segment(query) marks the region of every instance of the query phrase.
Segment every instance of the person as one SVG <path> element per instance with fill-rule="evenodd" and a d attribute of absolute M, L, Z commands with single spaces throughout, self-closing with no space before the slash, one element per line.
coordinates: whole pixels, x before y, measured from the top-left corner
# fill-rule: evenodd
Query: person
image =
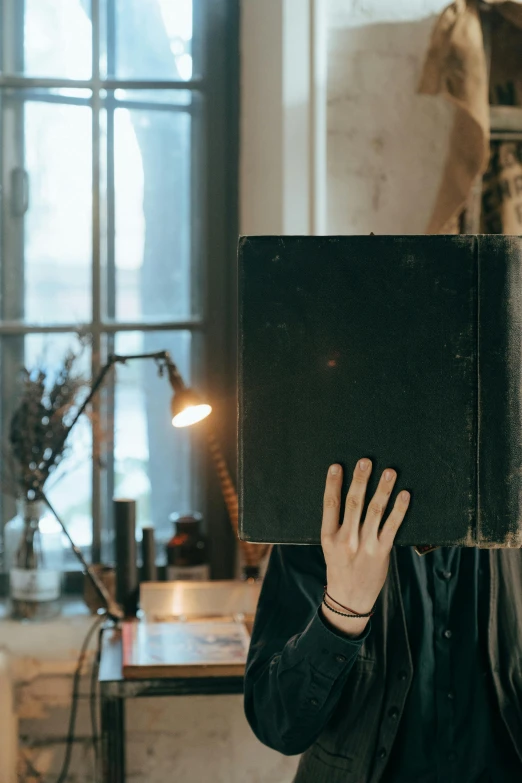
<path fill-rule="evenodd" d="M 393 545 L 412 498 L 407 491 L 398 492 L 388 517 L 384 517 L 398 475 L 391 467 L 384 471 L 365 513 L 367 484 L 372 471 L 371 459 L 361 458 L 355 466 L 340 525 L 343 467 L 331 465 L 326 480 L 320 546 L 275 545 L 272 549 L 257 608 L 245 673 L 244 704 L 246 716 L 259 741 L 286 755 L 301 754 L 294 783 L 520 783 L 522 779 L 522 560 L 520 550 L 442 547 L 420 557 L 413 547 Z"/>

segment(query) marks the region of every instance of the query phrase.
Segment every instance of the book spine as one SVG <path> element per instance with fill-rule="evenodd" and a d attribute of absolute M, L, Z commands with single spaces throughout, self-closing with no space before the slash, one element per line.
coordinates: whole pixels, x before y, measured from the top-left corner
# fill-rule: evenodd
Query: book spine
<path fill-rule="evenodd" d="M 478 294 L 478 366 L 477 513 L 477 544 L 482 547 L 522 547 L 522 238 L 493 235 L 477 236 Z"/>
<path fill-rule="evenodd" d="M 236 470 L 238 489 L 238 538 L 243 541 L 248 540 L 245 533 L 244 526 L 243 501 L 244 497 L 243 476 L 243 429 L 242 422 L 244 413 L 243 396 L 243 287 L 244 283 L 243 268 L 244 260 L 243 255 L 245 243 L 249 240 L 241 236 L 238 243 L 237 264 L 238 296 L 237 351 L 237 377 L 238 387 L 237 410 L 237 463 Z"/>

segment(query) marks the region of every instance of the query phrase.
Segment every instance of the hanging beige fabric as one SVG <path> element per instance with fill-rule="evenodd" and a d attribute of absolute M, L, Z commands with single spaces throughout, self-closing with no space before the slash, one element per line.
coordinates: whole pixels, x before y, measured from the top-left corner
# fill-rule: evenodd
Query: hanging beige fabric
<path fill-rule="evenodd" d="M 489 103 L 510 104 L 522 104 L 522 69 L 520 62 L 522 47 L 522 0 L 515 2 L 487 1 L 495 9 L 491 11 L 492 49 L 491 96 L 488 85 L 488 70 L 477 0 L 457 0 L 441 13 L 434 28 L 418 92 L 432 95 L 441 94 L 453 103 L 456 109 L 447 158 L 433 213 L 427 229 L 427 233 L 453 233 L 477 176 L 486 174 L 484 184 L 484 213 L 488 203 L 489 213 L 482 218 L 502 229 L 486 233 L 522 233 L 522 223 L 514 230 L 517 211 L 515 204 L 505 205 L 503 200 L 518 201 L 522 193 L 517 194 L 515 181 L 511 187 L 503 183 L 508 178 L 516 178 L 520 173 L 513 164 L 513 155 L 517 156 L 521 146 L 513 142 L 499 144 L 492 159 L 493 167 L 488 170 L 490 156 Z M 501 49 L 495 42 L 502 40 Z"/>

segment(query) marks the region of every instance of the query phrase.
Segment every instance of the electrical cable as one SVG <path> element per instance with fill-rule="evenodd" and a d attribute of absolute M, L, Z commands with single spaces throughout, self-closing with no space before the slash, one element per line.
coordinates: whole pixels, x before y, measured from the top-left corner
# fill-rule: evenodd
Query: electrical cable
<path fill-rule="evenodd" d="M 98 783 L 98 775 L 100 767 L 99 762 L 99 751 L 98 744 L 99 736 L 97 716 L 97 681 L 100 665 L 103 628 L 99 628 L 96 655 L 91 670 L 90 693 L 90 715 L 91 723 L 92 743 L 94 759 L 94 783 Z"/>
<path fill-rule="evenodd" d="M 75 736 L 75 729 L 80 685 L 82 669 L 90 642 L 94 633 L 100 624 L 105 619 L 105 615 L 101 615 L 95 621 L 89 629 L 84 639 L 78 658 L 73 680 L 73 689 L 68 731 L 66 742 L 66 748 L 62 767 L 58 777 L 55 783 L 65 783 L 69 770 Z"/>

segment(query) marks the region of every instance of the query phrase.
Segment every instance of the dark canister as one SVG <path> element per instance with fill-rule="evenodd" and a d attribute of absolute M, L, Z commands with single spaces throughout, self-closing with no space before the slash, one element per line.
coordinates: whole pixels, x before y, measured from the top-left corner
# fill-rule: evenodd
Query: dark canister
<path fill-rule="evenodd" d="M 169 520 L 174 523 L 174 534 L 167 546 L 167 580 L 210 580 L 210 572 L 206 539 L 202 532 L 202 515 L 196 512 L 182 514 L 176 513 L 170 515 Z"/>
<path fill-rule="evenodd" d="M 157 581 L 157 573 L 155 549 L 154 530 L 152 527 L 142 527 L 142 536 L 141 549 L 142 559 L 141 582 Z"/>
<path fill-rule="evenodd" d="M 116 594 L 117 600 L 123 608 L 126 617 L 135 616 L 137 611 L 139 586 L 137 562 L 136 539 L 136 500 L 114 499 L 113 504 L 115 540 L 116 580 Z"/>

